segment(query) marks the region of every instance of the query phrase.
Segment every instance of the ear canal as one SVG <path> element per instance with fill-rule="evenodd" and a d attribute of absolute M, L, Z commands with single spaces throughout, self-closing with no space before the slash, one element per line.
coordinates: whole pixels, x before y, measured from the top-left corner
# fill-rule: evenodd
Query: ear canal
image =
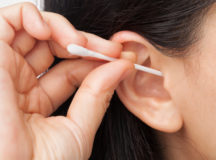
<path fill-rule="evenodd" d="M 164 83 L 164 81 L 162 77 L 152 75 L 144 72 L 139 72 L 139 70 L 134 78 L 133 84 L 134 88 L 134 89 L 139 96 L 144 97 L 153 97 L 157 100 L 162 101 L 167 101 L 171 99 L 171 98 L 166 90 L 163 85 Z M 151 66 L 151 63 L 149 58 L 148 58 L 143 65 L 149 67 Z"/>

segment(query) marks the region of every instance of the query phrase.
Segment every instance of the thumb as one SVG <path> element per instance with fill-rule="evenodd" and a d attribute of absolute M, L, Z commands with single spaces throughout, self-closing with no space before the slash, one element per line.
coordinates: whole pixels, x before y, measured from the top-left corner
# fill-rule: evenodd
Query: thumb
<path fill-rule="evenodd" d="M 82 84 L 74 98 L 68 112 L 68 118 L 75 122 L 78 126 L 86 139 L 87 146 L 82 146 L 82 148 L 87 148 L 87 151 L 83 152 L 89 154 L 86 156 L 90 156 L 93 143 L 95 135 L 105 113 L 115 89 L 121 81 L 125 78 L 132 72 L 133 68 L 133 64 L 128 61 L 124 60 L 120 60 L 111 62 L 101 66 L 96 69 L 89 74 Z"/>

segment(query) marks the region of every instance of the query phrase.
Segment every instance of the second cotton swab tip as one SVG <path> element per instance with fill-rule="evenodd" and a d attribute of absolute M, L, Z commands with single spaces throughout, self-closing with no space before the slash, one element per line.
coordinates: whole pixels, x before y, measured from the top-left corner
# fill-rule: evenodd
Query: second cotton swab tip
<path fill-rule="evenodd" d="M 67 49 L 70 54 L 79 56 L 84 57 L 92 57 L 108 61 L 113 61 L 118 59 L 110 57 L 109 57 L 99 53 L 92 51 L 80 46 L 73 44 L 71 44 L 67 46 Z M 149 73 L 159 76 L 163 76 L 161 72 L 157 70 L 147 67 L 136 64 L 134 64 L 135 68 L 135 69 Z"/>

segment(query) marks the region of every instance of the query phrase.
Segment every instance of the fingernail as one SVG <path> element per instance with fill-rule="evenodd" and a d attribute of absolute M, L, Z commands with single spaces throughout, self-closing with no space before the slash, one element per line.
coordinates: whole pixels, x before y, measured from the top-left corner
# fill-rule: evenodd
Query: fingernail
<path fill-rule="evenodd" d="M 136 53 L 131 51 L 122 51 L 121 54 L 121 59 L 125 59 L 128 60 L 133 63 L 136 63 L 137 59 Z"/>

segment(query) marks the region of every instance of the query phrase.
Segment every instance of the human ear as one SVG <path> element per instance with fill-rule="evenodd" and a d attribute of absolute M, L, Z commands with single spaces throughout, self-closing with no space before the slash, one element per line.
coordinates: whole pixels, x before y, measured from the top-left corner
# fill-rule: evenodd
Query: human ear
<path fill-rule="evenodd" d="M 162 77 L 139 71 L 135 71 L 132 75 L 122 82 L 117 89 L 117 93 L 122 103 L 126 106 L 128 110 L 149 126 L 155 129 L 163 132 L 167 132 L 171 133 L 176 132 L 182 128 L 183 123 L 183 119 L 169 92 L 166 88 L 164 83 L 167 75 L 169 75 L 169 67 L 163 67 L 166 68 L 163 72 L 167 72 Z M 122 57 L 129 57 L 133 57 L 132 59 L 136 60 L 136 63 L 142 65 L 156 69 L 162 71 L 162 66 L 166 65 L 162 58 L 160 57 L 161 53 L 143 37 L 136 33 L 128 31 L 122 31 L 117 33 L 112 36 L 111 40 L 121 43 L 123 46 L 123 53 Z M 134 54 L 134 56 L 127 56 L 128 52 L 130 55 Z"/>

